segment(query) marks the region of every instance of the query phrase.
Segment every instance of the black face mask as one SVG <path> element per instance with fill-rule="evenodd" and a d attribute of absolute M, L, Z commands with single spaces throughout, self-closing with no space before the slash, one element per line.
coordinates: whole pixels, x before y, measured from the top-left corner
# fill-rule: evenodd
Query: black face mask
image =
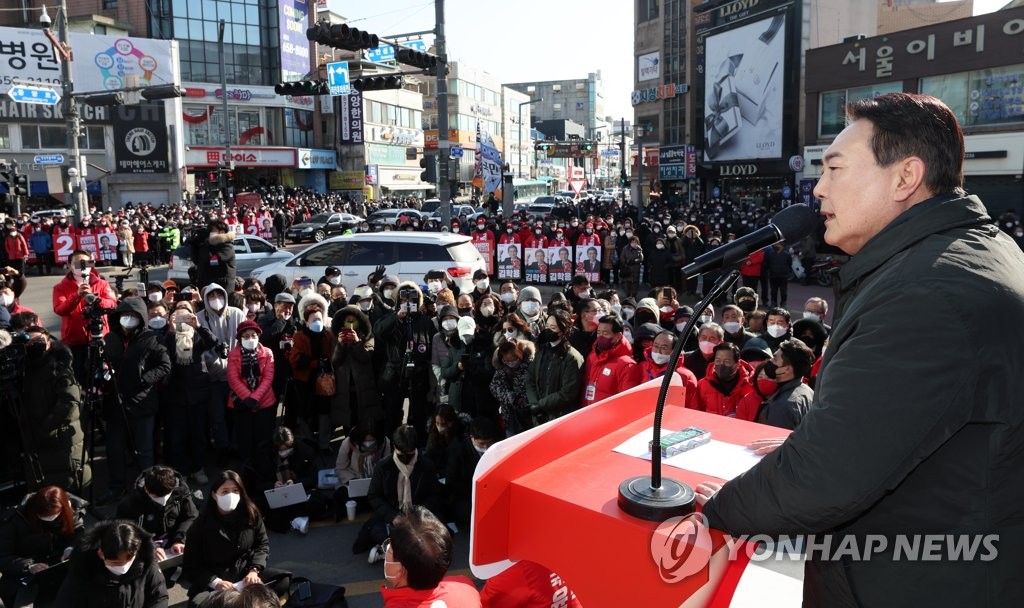
<path fill-rule="evenodd" d="M 767 361 L 763 367 L 766 377 L 770 379 L 775 380 L 778 367 L 773 361 Z"/>
<path fill-rule="evenodd" d="M 412 461 L 416 454 L 403 454 L 399 453 L 397 457 L 400 462 L 407 465 Z"/>
<path fill-rule="evenodd" d="M 715 373 L 718 378 L 725 380 L 731 380 L 735 376 L 736 372 L 736 366 L 716 364 L 715 367 Z"/>
<path fill-rule="evenodd" d="M 31 359 L 39 359 L 46 353 L 46 344 L 39 342 L 33 342 L 26 345 L 25 349 L 27 357 Z"/>
<path fill-rule="evenodd" d="M 544 328 L 540 333 L 537 338 L 538 342 L 542 345 L 547 345 L 560 339 L 557 333 L 549 328 Z"/>
<path fill-rule="evenodd" d="M 458 309 L 459 313 L 459 316 L 465 317 L 470 316 L 472 316 L 473 310 L 472 308 L 460 308 Z"/>
<path fill-rule="evenodd" d="M 756 307 L 755 303 L 746 299 L 745 301 L 738 303 L 739 308 L 748 314 L 754 311 Z"/>

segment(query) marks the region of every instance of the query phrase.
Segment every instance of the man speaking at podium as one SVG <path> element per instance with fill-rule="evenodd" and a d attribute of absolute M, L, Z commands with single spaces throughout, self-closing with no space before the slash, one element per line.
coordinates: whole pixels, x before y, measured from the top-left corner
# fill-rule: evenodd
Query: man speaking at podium
<path fill-rule="evenodd" d="M 1024 606 L 1024 358 L 1024 256 L 1013 240 L 996 227 L 981 201 L 963 191 L 964 135 L 951 111 L 940 100 L 928 96 L 895 93 L 849 103 L 848 124 L 823 155 L 824 172 L 814 191 L 825 219 L 825 241 L 854 256 L 839 272 L 837 321 L 826 350 L 811 409 L 798 428 L 756 466 L 723 487 L 707 482 L 696 488 L 709 525 L 733 535 L 807 535 L 803 606 Z"/>

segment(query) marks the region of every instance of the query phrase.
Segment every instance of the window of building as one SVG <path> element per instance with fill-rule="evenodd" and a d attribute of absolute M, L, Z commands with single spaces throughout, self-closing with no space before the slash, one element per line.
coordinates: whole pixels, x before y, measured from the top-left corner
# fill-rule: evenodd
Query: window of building
<path fill-rule="evenodd" d="M 561 84 L 553 84 L 552 87 L 552 91 L 556 93 L 561 92 Z"/>
<path fill-rule="evenodd" d="M 104 128 L 100 126 L 92 126 L 84 128 L 84 133 L 79 142 L 79 148 L 91 150 L 102 150 L 106 148 L 104 140 Z"/>
<path fill-rule="evenodd" d="M 9 125 L 5 124 L 0 124 L 0 149 L 10 149 L 11 147 Z"/>
<path fill-rule="evenodd" d="M 531 95 L 535 93 L 536 93 L 536 86 L 534 85 L 528 85 L 527 88 L 527 93 Z"/>
<path fill-rule="evenodd" d="M 562 104 L 560 103 L 554 103 L 553 106 L 553 111 L 556 112 L 560 112 L 562 109 Z"/>
<path fill-rule="evenodd" d="M 1024 120 L 1024 64 L 1008 66 L 923 78 L 920 89 L 922 93 L 938 97 L 948 105 L 963 126 L 973 126 L 1018 123 Z"/>
<path fill-rule="evenodd" d="M 585 83 L 581 82 L 577 82 L 576 84 L 575 82 L 575 89 L 578 93 L 585 90 Z"/>
<path fill-rule="evenodd" d="M 118 6 L 118 0 L 103 0 L 102 5 L 102 10 L 107 10 L 116 9 Z"/>
<path fill-rule="evenodd" d="M 158 6 L 154 19 L 159 21 L 152 34 L 166 38 L 174 38 L 180 41 L 181 69 L 183 79 L 216 83 L 220 78 L 219 58 L 217 54 L 217 42 L 220 18 L 225 20 L 224 46 L 225 70 L 229 84 L 270 85 L 281 80 L 279 42 L 276 36 L 277 28 L 277 5 L 259 0 L 150 0 Z M 169 10 L 163 10 L 169 1 L 171 5 Z M 291 73 L 284 79 L 294 79 Z"/>
<path fill-rule="evenodd" d="M 825 138 L 834 137 L 840 133 L 846 124 L 845 106 L 848 100 L 873 97 L 887 93 L 902 91 L 902 82 L 876 84 L 855 88 L 835 90 L 822 93 L 819 99 L 819 137 Z"/>
<path fill-rule="evenodd" d="M 637 0 L 637 22 L 640 23 L 658 18 L 659 16 L 659 0 Z"/>
<path fill-rule="evenodd" d="M 60 148 L 67 148 L 67 129 L 63 126 L 39 126 L 39 146 L 41 149 Z"/>

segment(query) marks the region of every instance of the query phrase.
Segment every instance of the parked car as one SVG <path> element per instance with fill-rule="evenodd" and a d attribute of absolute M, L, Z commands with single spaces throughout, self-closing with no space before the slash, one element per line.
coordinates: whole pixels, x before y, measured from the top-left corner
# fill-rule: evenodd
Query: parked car
<path fill-rule="evenodd" d="M 297 243 L 308 240 L 319 242 L 330 236 L 341 234 L 346 230 L 353 229 L 363 221 L 362 217 L 346 213 L 324 213 L 315 215 L 308 220 L 288 227 L 286 231 L 286 238 L 291 241 Z"/>
<path fill-rule="evenodd" d="M 62 217 L 70 216 L 70 212 L 65 209 L 51 209 L 47 210 L 42 210 L 31 213 L 30 221 L 41 221 L 48 218 L 56 220 Z"/>
<path fill-rule="evenodd" d="M 456 204 L 451 207 L 450 217 L 457 219 L 462 213 L 466 214 L 468 220 L 474 220 L 481 212 L 470 205 Z M 441 221 L 441 216 L 440 209 L 435 209 L 428 218 L 437 221 Z"/>
<path fill-rule="evenodd" d="M 366 282 L 368 275 L 381 265 L 386 267 L 388 273 L 420 284 L 428 270 L 444 269 L 464 293 L 473 290 L 472 276 L 476 270 L 485 268 L 484 260 L 467 236 L 436 232 L 395 231 L 391 232 L 361 233 L 334 237 L 309 247 L 290 259 L 275 262 L 256 269 L 251 275 L 262 280 L 273 274 L 283 274 L 288 285 L 295 277 L 306 276 L 316 279 L 323 275 L 327 266 L 336 266 L 342 270 L 342 282 L 350 295 L 357 286 Z"/>
<path fill-rule="evenodd" d="M 527 213 L 537 218 L 546 219 L 550 216 L 555 207 L 555 204 L 543 204 L 533 203 L 527 209 Z"/>
<path fill-rule="evenodd" d="M 268 263 L 288 260 L 295 256 L 292 253 L 276 247 L 265 239 L 251 235 L 238 235 L 234 240 L 236 275 L 240 277 L 248 277 L 253 270 Z M 182 286 L 190 282 L 188 271 L 193 266 L 190 256 L 191 252 L 189 246 L 182 246 L 175 250 L 171 257 L 167 278 Z"/>
<path fill-rule="evenodd" d="M 415 209 L 409 208 L 400 208 L 398 209 L 385 209 L 374 212 L 367 218 L 367 222 L 372 226 L 382 225 L 386 225 L 396 226 L 399 215 L 406 214 L 423 221 L 424 214 Z"/>

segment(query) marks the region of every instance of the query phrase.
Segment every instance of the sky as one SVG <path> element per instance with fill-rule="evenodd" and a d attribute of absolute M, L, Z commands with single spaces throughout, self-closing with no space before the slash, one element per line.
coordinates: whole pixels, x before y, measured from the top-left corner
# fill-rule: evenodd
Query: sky
<path fill-rule="evenodd" d="M 450 58 L 486 71 L 503 83 L 586 78 L 589 73 L 600 70 L 604 84 L 605 115 L 632 118 L 630 95 L 633 83 L 633 1 L 627 0 L 446 0 L 446 36 Z M 329 0 L 329 6 L 353 26 L 385 37 L 434 29 L 434 0 L 379 0 L 375 2 L 348 0 Z M 975 0 L 974 15 L 991 12 L 1005 5 L 1008 0 Z"/>

